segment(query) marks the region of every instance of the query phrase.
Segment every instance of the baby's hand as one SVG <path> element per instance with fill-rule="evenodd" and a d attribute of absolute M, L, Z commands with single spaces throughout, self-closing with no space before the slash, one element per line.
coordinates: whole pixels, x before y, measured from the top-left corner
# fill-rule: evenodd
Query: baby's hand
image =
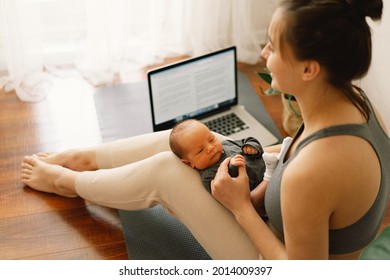
<path fill-rule="evenodd" d="M 228 171 L 230 176 L 233 177 L 237 177 L 238 175 L 238 167 L 241 166 L 245 166 L 245 160 L 243 156 L 241 155 L 235 155 L 233 158 L 232 157 L 228 166 Z"/>
<path fill-rule="evenodd" d="M 258 150 L 255 148 L 249 145 L 244 145 L 242 149 L 245 154 L 249 155 L 253 155 L 258 153 Z"/>
<path fill-rule="evenodd" d="M 243 156 L 241 155 L 235 155 L 235 156 L 231 158 L 230 163 L 231 165 L 238 166 L 244 166 L 245 164 L 245 160 Z"/>

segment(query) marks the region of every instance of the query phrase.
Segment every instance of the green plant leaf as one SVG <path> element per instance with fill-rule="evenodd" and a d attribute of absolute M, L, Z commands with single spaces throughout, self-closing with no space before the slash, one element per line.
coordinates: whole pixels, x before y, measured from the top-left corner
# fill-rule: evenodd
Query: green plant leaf
<path fill-rule="evenodd" d="M 268 73 L 261 72 L 257 72 L 257 73 L 263 80 L 269 84 L 271 84 L 272 80 L 272 78 L 270 74 Z"/>
<path fill-rule="evenodd" d="M 264 80 L 264 81 L 270 85 L 271 85 L 272 81 L 272 78 L 269 72 L 257 72 L 258 76 Z M 281 94 L 283 93 L 271 87 L 264 91 L 264 94 L 269 95 L 274 95 Z M 289 94 L 285 93 L 285 94 L 288 98 L 290 102 L 290 100 L 295 100 L 293 96 Z"/>
<path fill-rule="evenodd" d="M 274 95 L 281 94 L 283 93 L 279 91 L 272 88 L 270 88 L 266 90 L 265 89 L 264 94 L 269 95 Z"/>

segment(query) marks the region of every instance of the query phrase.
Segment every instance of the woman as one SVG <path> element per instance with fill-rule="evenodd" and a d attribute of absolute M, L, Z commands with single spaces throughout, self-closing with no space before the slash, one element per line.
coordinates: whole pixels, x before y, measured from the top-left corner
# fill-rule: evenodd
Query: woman
<path fill-rule="evenodd" d="M 212 197 L 203 189 L 198 172 L 185 165 L 169 151 L 168 141 L 169 131 L 140 136 L 102 145 L 92 149 L 76 150 L 53 155 L 41 154 L 36 157 L 26 157 L 22 165 L 22 182 L 35 189 L 67 196 L 79 196 L 105 206 L 131 210 L 147 208 L 159 203 L 185 224 L 213 259 L 312 259 L 357 258 L 360 252 L 377 234 L 388 200 L 390 191 L 389 168 L 390 141 L 379 115 L 375 113 L 363 91 L 351 85 L 352 80 L 361 78 L 368 70 L 371 59 L 371 37 L 366 18 L 381 19 L 382 0 L 294 0 L 283 2 L 273 16 L 269 29 L 269 42 L 262 52 L 273 79 L 272 88 L 295 95 L 301 110 L 304 124 L 294 138 L 282 152 L 279 163 L 267 189 L 264 201 L 269 220 L 265 222 L 258 215 L 251 201 L 245 167 L 241 167 L 237 179 L 228 175 L 228 158 L 222 163 L 212 184 Z M 280 152 L 280 146 L 264 149 L 269 152 Z"/>

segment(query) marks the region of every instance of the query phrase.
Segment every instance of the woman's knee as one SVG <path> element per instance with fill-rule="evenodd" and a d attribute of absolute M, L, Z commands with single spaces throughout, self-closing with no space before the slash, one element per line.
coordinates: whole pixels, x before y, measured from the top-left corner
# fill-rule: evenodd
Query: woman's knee
<path fill-rule="evenodd" d="M 200 175 L 199 172 L 185 164 L 171 151 L 166 151 L 158 154 L 154 157 L 153 161 L 160 169 L 158 179 L 160 187 L 165 189 L 168 193 L 170 188 L 177 192 L 179 187 L 180 188 L 185 185 L 201 185 Z"/>
<path fill-rule="evenodd" d="M 181 167 L 182 165 L 186 166 L 185 165 L 172 151 L 164 151 L 159 153 L 154 156 L 156 161 L 165 169 L 169 169 L 173 166 L 175 166 L 179 165 Z"/>
<path fill-rule="evenodd" d="M 187 165 L 182 162 L 173 152 L 169 151 L 165 151 L 157 154 L 155 157 L 157 163 L 161 168 L 163 173 L 168 174 L 175 177 L 179 176 L 184 173 L 190 173 L 195 172 L 197 171 L 193 169 Z"/>

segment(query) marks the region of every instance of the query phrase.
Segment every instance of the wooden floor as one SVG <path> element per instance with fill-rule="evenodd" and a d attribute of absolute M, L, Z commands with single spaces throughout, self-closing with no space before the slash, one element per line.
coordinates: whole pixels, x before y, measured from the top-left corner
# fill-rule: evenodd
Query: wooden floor
<path fill-rule="evenodd" d="M 125 244 L 117 211 L 86 202 L 79 198 L 69 199 L 34 191 L 22 185 L 20 181 L 20 164 L 24 156 L 42 151 L 59 151 L 71 148 L 95 145 L 101 141 L 93 100 L 93 87 L 67 79 L 54 83 L 50 95 L 43 101 L 36 103 L 27 103 L 19 101 L 15 94 L 0 90 L 0 246 L 0 259 L 128 259 Z M 264 96 L 260 87 L 264 86 L 254 71 L 262 70 L 262 64 L 252 65 L 239 64 L 239 69 L 246 73 L 252 84 L 283 136 L 287 136 L 281 125 L 281 104 L 279 96 Z M 388 209 L 385 220 L 385 224 L 390 224 L 390 215 Z"/>

